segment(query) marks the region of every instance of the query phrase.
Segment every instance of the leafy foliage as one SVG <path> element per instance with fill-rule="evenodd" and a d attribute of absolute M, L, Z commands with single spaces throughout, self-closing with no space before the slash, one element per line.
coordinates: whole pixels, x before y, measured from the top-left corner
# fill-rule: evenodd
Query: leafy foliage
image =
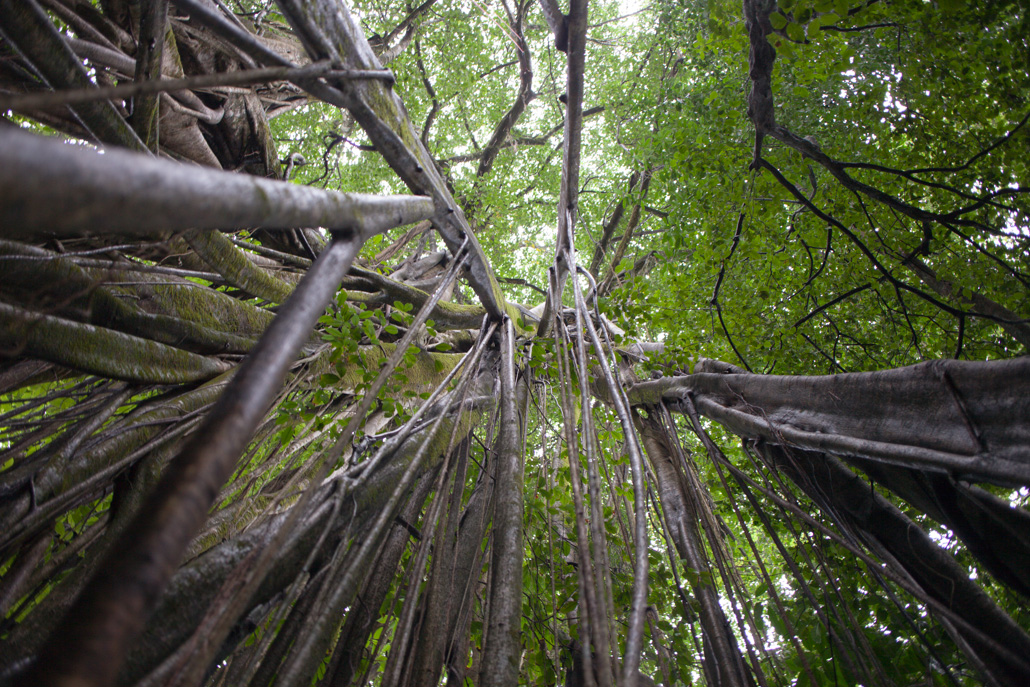
<path fill-rule="evenodd" d="M 221 492 L 152 622 L 176 625 L 176 635 L 148 630 L 119 679 L 152 684 L 174 668 L 203 684 L 428 684 L 489 681 L 491 604 L 501 577 L 494 555 L 502 496 L 517 485 L 495 484 L 505 423 L 519 425 L 522 475 L 520 685 L 609 684 L 625 659 L 636 588 L 647 588 L 640 682 L 719 684 L 713 645 L 719 634 L 740 656 L 741 676 L 771 684 L 978 684 L 982 675 L 956 642 L 951 619 L 865 555 L 881 556 L 882 546 L 777 468 L 754 437 L 742 440 L 713 420 L 670 415 L 661 397 L 636 402 L 631 415 L 641 436 L 657 437 L 642 485 L 633 479 L 632 447 L 595 352 L 577 354 L 589 318 L 615 345 L 607 350 L 622 387 L 689 374 L 701 358 L 724 360 L 758 373 L 808 375 L 888 369 L 941 358 L 994 361 L 1026 354 L 1030 289 L 1030 206 L 1027 199 L 1030 26 L 1024 3 L 804 0 L 766 2 L 778 131 L 757 131 L 748 105 L 750 36 L 738 2 L 658 0 L 642 7 L 606 1 L 591 3 L 587 36 L 582 162 L 574 237 L 588 309 L 567 285 L 553 330 L 536 329 L 555 266 L 567 66 L 536 3 L 431 1 L 418 6 L 367 0 L 352 5 L 370 44 L 388 65 L 412 122 L 501 283 L 516 324 L 517 394 L 500 393 L 502 346 L 477 328 L 485 316 L 466 273 L 450 285 L 443 277 L 454 258 L 426 223 L 370 238 Z M 0 367 L 0 518 L 9 531 L 0 545 L 3 654 L 16 678 L 130 521 L 146 508 L 146 495 L 231 373 L 197 386 L 105 380 L 20 348 Z M 153 316 L 255 340 L 281 305 L 250 292 L 226 267 L 179 236 L 148 243 L 89 238 L 0 245 L 1 259 L 71 260 L 94 292 L 0 279 L 2 304 L 154 339 Z M 408 188 L 349 112 L 279 82 L 250 88 L 187 91 L 223 115 L 214 123 L 190 119 L 188 145 L 163 138 L 161 153 L 335 191 L 404 195 Z M 956 560 L 1019 629 L 1030 623 L 1025 600 L 961 535 L 872 477 L 868 493 L 891 501 Z M 254 232 L 233 236 L 248 266 L 289 291 L 329 234 Z M 138 30 L 125 3 L 44 3 L 64 38 L 105 39 L 130 56 Z M 180 76 L 239 69 L 243 58 L 173 3 L 169 33 Z M 247 31 L 287 54 L 303 54 L 285 5 L 239 0 L 233 9 Z M 3 93 L 45 90 L 5 38 Z M 251 344 L 219 348 L 195 332 L 172 343 L 235 367 Z M 74 116 L 7 114 L 9 124 L 84 136 Z M 1024 518 L 1028 488 L 1007 484 L 976 487 Z M 646 516 L 646 578 L 635 573 L 634 517 Z M 232 630 L 191 659 L 211 618 L 226 620 Z M 133 77 L 89 56 L 90 76 L 99 85 Z M 244 601 L 229 592 L 256 559 L 262 576 Z M 101 296 L 133 302 L 132 326 L 104 310 Z M 415 323 L 423 304 L 437 289 L 444 297 L 423 326 Z M 302 512 L 290 537 L 274 538 L 290 512 Z M 352 590 L 351 601 L 330 612 L 332 589 Z M 512 105 L 529 76 L 519 58 L 531 65 L 524 111 Z M 401 359 L 380 388 L 381 370 L 396 349 Z M 611 647 L 605 657 L 598 646 L 595 620 Z M 299 667 L 292 658 L 310 647 L 313 659 Z"/>

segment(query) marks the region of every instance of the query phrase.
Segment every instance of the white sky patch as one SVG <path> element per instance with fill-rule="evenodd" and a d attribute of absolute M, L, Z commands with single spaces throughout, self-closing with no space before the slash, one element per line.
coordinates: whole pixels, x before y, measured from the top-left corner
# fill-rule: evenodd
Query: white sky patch
<path fill-rule="evenodd" d="M 892 88 L 892 83 L 889 79 L 886 84 L 886 89 L 883 104 L 884 109 L 893 109 L 900 113 L 905 113 L 908 109 L 906 105 L 893 97 Z M 902 73 L 892 69 L 891 74 L 894 84 L 900 84 L 902 77 Z"/>
<path fill-rule="evenodd" d="M 619 8 L 620 24 L 637 25 L 639 14 L 644 10 L 649 8 L 652 4 L 647 0 L 619 0 Z"/>
<path fill-rule="evenodd" d="M 1024 507 L 1030 499 L 1030 489 L 1024 486 L 1012 492 L 1009 497 L 1010 504 L 1014 507 Z"/>
<path fill-rule="evenodd" d="M 956 542 L 954 534 L 949 528 L 942 531 L 930 529 L 927 532 L 929 538 L 937 543 L 946 550 L 954 547 Z"/>

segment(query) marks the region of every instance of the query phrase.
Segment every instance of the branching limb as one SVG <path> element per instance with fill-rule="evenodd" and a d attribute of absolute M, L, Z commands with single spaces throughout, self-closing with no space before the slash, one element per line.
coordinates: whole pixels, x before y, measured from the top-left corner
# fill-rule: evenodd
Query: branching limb
<path fill-rule="evenodd" d="M 420 42 L 416 40 L 415 45 L 416 62 L 423 84 L 432 104 L 429 112 L 424 123 L 420 138 L 424 146 L 428 149 L 429 145 L 428 139 L 430 130 L 435 119 L 440 109 L 440 104 L 437 98 L 437 94 L 428 76 L 422 57 Z"/>
<path fill-rule="evenodd" d="M 858 237 L 855 233 L 831 216 L 825 213 L 813 204 L 769 162 L 764 159 L 760 161 L 759 166 L 770 171 L 777 180 L 782 185 L 804 205 L 810 209 L 817 217 L 835 227 L 852 241 L 873 265 L 876 270 L 889 282 L 897 288 L 914 294 L 945 312 L 955 316 L 961 315 L 979 317 L 999 322 L 999 324 L 1004 321 L 987 313 L 961 310 L 953 307 L 943 302 L 927 293 L 899 280 L 879 261 L 875 255 Z"/>
<path fill-rule="evenodd" d="M 793 326 L 796 328 L 821 312 L 854 295 L 861 292 L 870 287 L 869 283 L 856 287 L 820 306 L 796 322 Z"/>
<path fill-rule="evenodd" d="M 543 146 L 548 144 L 552 138 L 564 129 L 564 120 L 539 136 L 510 136 L 500 144 L 499 149 L 501 150 L 513 147 L 524 146 Z M 476 152 L 457 155 L 447 158 L 442 162 L 451 163 L 467 162 L 481 159 L 484 153 L 482 149 L 478 149 Z M 582 115 L 584 119 L 597 115 L 605 111 L 605 106 L 595 106 L 585 109 Z M 473 140 L 474 147 L 478 147 Z"/>
<path fill-rule="evenodd" d="M 516 14 L 510 27 L 511 37 L 515 43 L 520 71 L 520 80 L 517 94 L 512 105 L 498 123 L 491 138 L 480 152 L 479 163 L 476 172 L 477 178 L 482 178 L 491 170 L 497 155 L 512 129 L 519 120 L 529 103 L 536 96 L 532 91 L 533 74 L 529 47 L 524 36 L 523 23 L 530 4 L 529 0 L 525 0 L 518 5 Z"/>

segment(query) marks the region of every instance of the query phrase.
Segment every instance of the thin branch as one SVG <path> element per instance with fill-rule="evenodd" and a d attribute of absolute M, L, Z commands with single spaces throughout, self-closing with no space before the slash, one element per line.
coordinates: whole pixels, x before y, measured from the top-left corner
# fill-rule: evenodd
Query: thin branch
<path fill-rule="evenodd" d="M 796 322 L 794 325 L 795 329 L 816 315 L 825 310 L 855 294 L 865 290 L 871 286 L 868 282 L 866 284 L 856 287 L 841 295 L 833 299 L 824 305 L 817 308 Z"/>
<path fill-rule="evenodd" d="M 328 59 L 300 67 L 271 67 L 201 75 L 178 79 L 167 79 L 132 82 L 115 86 L 88 88 L 9 96 L 0 96 L 0 110 L 27 112 L 44 109 L 58 109 L 68 105 L 97 101 L 117 99 L 122 100 L 143 95 L 218 87 L 263 84 L 278 81 L 290 81 L 297 82 L 320 77 L 327 77 L 358 80 L 377 79 L 393 84 L 394 76 L 390 70 L 335 70 Z"/>
<path fill-rule="evenodd" d="M 528 3 L 519 6 L 511 30 L 511 37 L 515 44 L 520 70 L 520 82 L 514 102 L 498 123 L 491 138 L 480 153 L 479 162 L 476 172 L 476 177 L 481 178 L 488 174 L 503 144 L 529 104 L 535 96 L 532 90 L 533 74 L 529 48 L 524 36 L 523 24 Z"/>
<path fill-rule="evenodd" d="M 843 32 L 858 32 L 880 28 L 896 27 L 900 25 L 896 23 L 892 22 L 885 22 L 853 27 L 841 27 L 834 25 L 819 26 L 820 30 L 826 31 Z"/>
<path fill-rule="evenodd" d="M 747 361 L 737 348 L 732 338 L 724 321 L 720 304 L 716 300 L 713 305 L 715 305 L 719 321 L 726 337 L 733 351 L 748 372 L 754 372 Z"/>
<path fill-rule="evenodd" d="M 440 106 L 435 89 L 429 79 L 423 60 L 421 49 L 420 41 L 416 40 L 415 42 L 416 64 L 419 70 L 424 88 L 431 101 L 432 105 L 424 123 L 420 138 L 424 146 L 428 149 L 429 145 L 428 138 L 430 130 L 440 109 Z"/>
<path fill-rule="evenodd" d="M 546 145 L 555 135 L 564 129 L 564 120 L 561 122 L 555 125 L 541 136 L 511 136 L 499 145 L 499 149 L 522 146 L 539 146 Z M 484 153 L 481 149 L 473 153 L 458 155 L 447 158 L 442 162 L 450 164 L 477 160 L 483 157 Z M 605 106 L 596 106 L 583 111 L 583 119 L 605 112 Z M 473 140 L 474 147 L 478 148 L 478 144 Z"/>
<path fill-rule="evenodd" d="M 833 225 L 845 234 L 873 264 L 874 268 L 884 276 L 892 285 L 915 294 L 944 311 L 955 316 L 962 314 L 984 318 L 996 321 L 996 318 L 983 313 L 959 310 L 939 300 L 928 294 L 897 279 L 879 261 L 869 248 L 849 229 L 836 219 L 822 211 L 813 204 L 769 162 L 764 159 L 759 159 L 759 166 L 769 170 L 780 183 L 804 205 L 810 209 L 815 215 L 824 221 Z"/>
<path fill-rule="evenodd" d="M 1012 138 L 1030 119 L 1029 111 L 1012 129 L 989 146 L 974 155 L 963 164 L 955 167 L 937 167 L 919 168 L 907 170 L 900 170 L 867 163 L 840 163 L 845 167 L 854 167 L 871 169 L 905 175 L 911 175 L 925 173 L 944 172 L 951 173 L 965 170 L 982 157 L 988 154 Z"/>

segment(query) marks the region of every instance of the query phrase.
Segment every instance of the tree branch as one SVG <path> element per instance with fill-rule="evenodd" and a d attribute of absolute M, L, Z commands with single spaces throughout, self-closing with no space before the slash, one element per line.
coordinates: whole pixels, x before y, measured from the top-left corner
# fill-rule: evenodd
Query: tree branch
<path fill-rule="evenodd" d="M 825 310 L 855 294 L 865 290 L 870 287 L 869 283 L 856 287 L 841 295 L 833 299 L 827 303 L 817 308 L 796 322 L 793 326 L 796 328 L 816 315 Z"/>
<path fill-rule="evenodd" d="M 535 96 L 531 89 L 533 76 L 529 47 L 524 37 L 523 26 L 525 12 L 529 2 L 519 5 L 511 31 L 515 45 L 520 68 L 520 81 L 516 97 L 512 105 L 498 123 L 491 138 L 480 152 L 476 176 L 481 178 L 488 174 L 492 167 L 497 155 L 512 129 L 522 115 L 529 103 Z"/>

